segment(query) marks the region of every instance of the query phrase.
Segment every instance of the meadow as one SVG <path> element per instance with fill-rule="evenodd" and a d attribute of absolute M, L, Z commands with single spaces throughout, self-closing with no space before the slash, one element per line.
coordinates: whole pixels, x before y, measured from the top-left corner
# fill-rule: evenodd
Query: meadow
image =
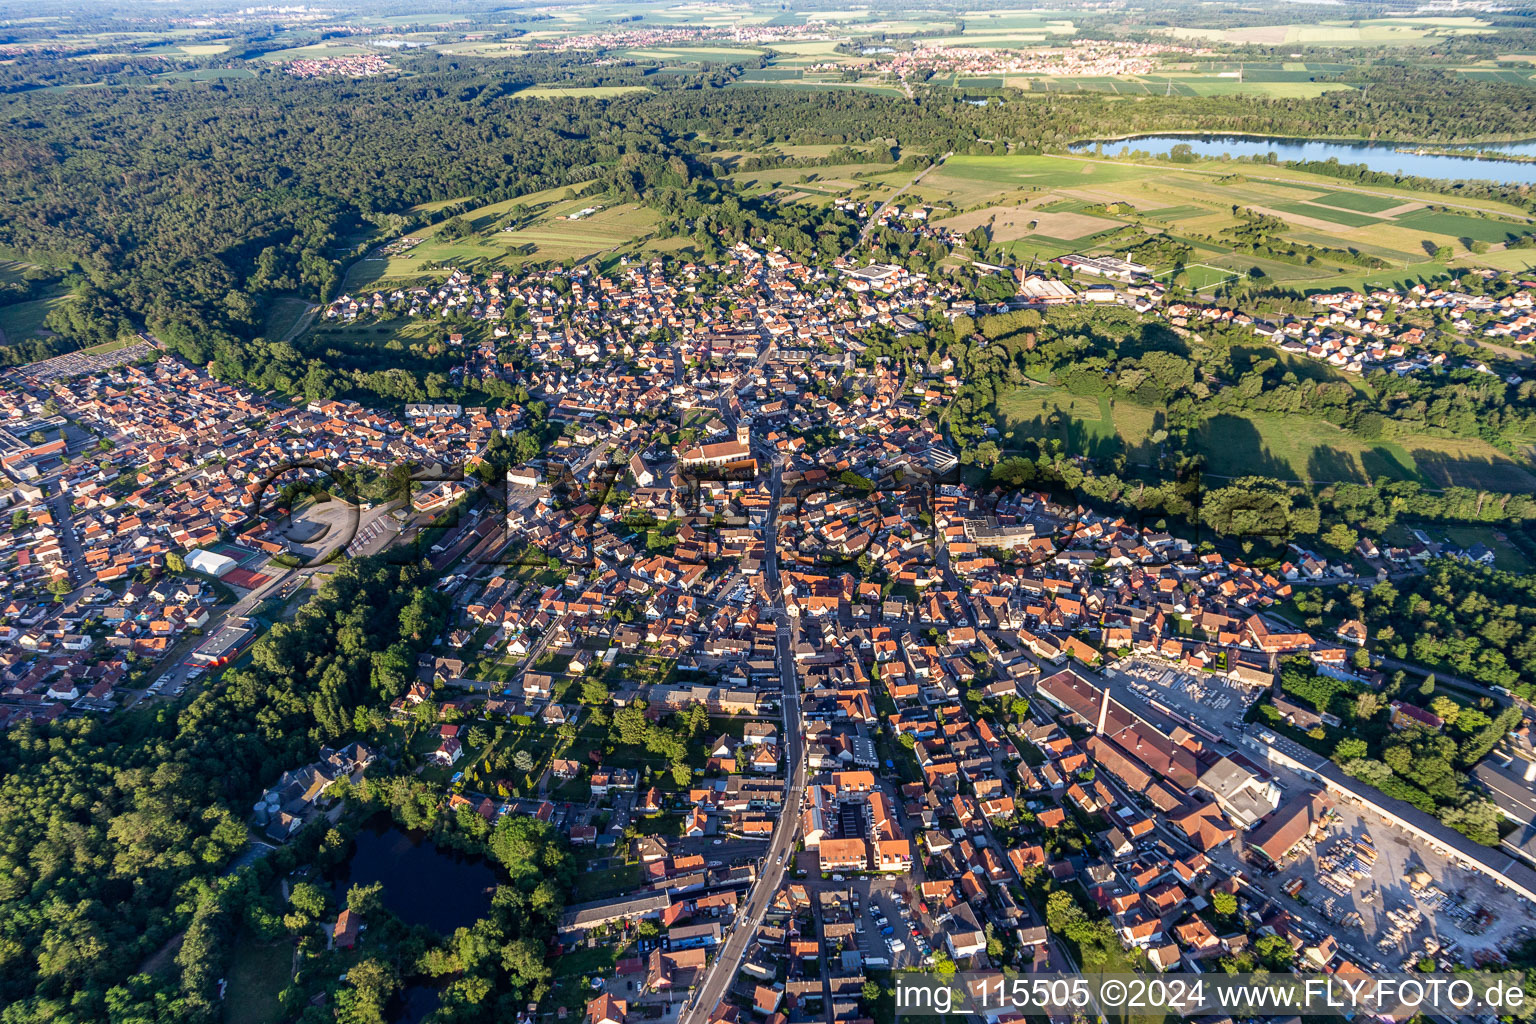
<path fill-rule="evenodd" d="M 1466 486 L 1513 490 L 1536 489 L 1536 476 L 1485 441 L 1418 434 L 1370 442 L 1321 419 L 1260 413 L 1217 415 L 1203 424 L 1190 438 L 1186 449 L 1204 456 L 1206 473 L 1216 479 L 1256 474 L 1307 483 L 1368 482 L 1379 477 L 1416 480 L 1430 487 Z M 1058 439 L 1065 452 L 1103 458 L 1123 453 L 1131 464 L 1154 464 L 1159 447 L 1150 438 L 1165 424 L 1160 410 L 1105 396 L 1080 396 L 1047 384 L 1013 390 L 996 401 L 997 423 L 1005 450 L 1026 439 Z"/>
<path fill-rule="evenodd" d="M 68 294 L 0 306 L 0 339 L 7 343 L 45 336 L 44 321 L 48 313 L 59 306 L 70 301 Z"/>
<path fill-rule="evenodd" d="M 371 253 L 353 265 L 344 284 L 348 290 L 371 289 L 444 277 L 451 267 L 471 268 L 482 273 L 494 269 L 513 270 L 533 264 L 579 261 L 649 239 L 658 221 L 653 211 L 635 204 L 606 206 L 601 198 L 567 198 L 568 188 L 556 188 L 480 207 L 462 215 L 471 232 L 463 237 L 447 238 L 443 222 L 410 233 L 422 242 L 401 253 L 384 257 Z M 570 215 L 594 206 L 602 209 L 573 221 Z M 524 212 L 515 224 L 510 221 L 520 206 Z"/>

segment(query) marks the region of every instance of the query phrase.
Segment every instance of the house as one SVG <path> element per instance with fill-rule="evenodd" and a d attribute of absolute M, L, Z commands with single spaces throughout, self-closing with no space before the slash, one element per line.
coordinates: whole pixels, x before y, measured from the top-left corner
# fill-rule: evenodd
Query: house
<path fill-rule="evenodd" d="M 1297 846 L 1326 829 L 1327 816 L 1333 805 L 1332 798 L 1319 789 L 1298 795 L 1261 822 L 1247 837 L 1247 848 L 1264 862 L 1277 868 Z"/>
<path fill-rule="evenodd" d="M 1431 712 L 1400 700 L 1393 700 L 1390 705 L 1391 715 L 1390 721 L 1393 729 L 1398 730 L 1419 726 L 1438 732 L 1444 727 L 1444 720 Z"/>
<path fill-rule="evenodd" d="M 332 929 L 332 938 L 333 946 L 338 949 L 352 949 L 356 944 L 359 934 L 363 927 L 360 915 L 356 914 L 349 909 L 342 909 Z"/>
<path fill-rule="evenodd" d="M 629 1005 L 627 1001 L 614 998 L 611 994 L 606 992 L 588 1003 L 585 1018 L 585 1024 L 627 1024 L 627 1016 Z"/>

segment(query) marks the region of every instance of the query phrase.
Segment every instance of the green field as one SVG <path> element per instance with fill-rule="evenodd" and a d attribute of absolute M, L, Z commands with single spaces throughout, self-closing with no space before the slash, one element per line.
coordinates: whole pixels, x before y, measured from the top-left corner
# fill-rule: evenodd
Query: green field
<path fill-rule="evenodd" d="M 260 944 L 247 934 L 243 934 L 233 949 L 228 974 L 225 1021 L 229 1024 L 274 1024 L 284 1018 L 278 995 L 289 984 L 293 950 L 286 941 L 270 944 Z"/>
<path fill-rule="evenodd" d="M 265 308 L 261 331 L 261 336 L 274 341 L 284 339 L 295 326 L 310 304 L 304 300 L 293 296 L 281 296 L 271 300 Z"/>
<path fill-rule="evenodd" d="M 43 336 L 43 324 L 48 313 L 59 306 L 71 301 L 71 296 L 66 294 L 50 298 L 38 299 L 0 307 L 0 329 L 6 342 L 10 343 Z"/>
<path fill-rule="evenodd" d="M 354 264 L 343 286 L 347 289 L 378 287 L 386 282 L 404 282 L 443 277 L 448 271 L 428 268 L 437 264 L 466 267 L 515 269 L 530 263 L 579 260 L 643 239 L 656 229 L 656 213 L 631 203 L 608 207 L 574 221 L 569 215 L 592 206 L 604 206 L 601 198 L 565 199 L 568 189 L 558 188 L 498 202 L 463 214 L 473 233 L 460 238 L 440 239 L 442 223 L 415 233 L 423 241 L 401 254 L 387 257 L 368 256 Z M 525 210 L 520 226 L 508 224 L 507 219 L 519 205 Z M 665 242 L 657 242 L 657 248 L 666 248 Z"/>
<path fill-rule="evenodd" d="M 1364 214 L 1321 206 L 1308 202 L 1284 203 L 1274 207 L 1280 211 L 1292 213 L 1314 219 L 1328 221 L 1350 227 L 1362 227 L 1382 224 L 1381 219 Z"/>
<path fill-rule="evenodd" d="M 532 98 L 545 99 L 568 98 L 606 99 L 631 93 L 650 91 L 644 86 L 595 86 L 591 87 L 537 87 L 520 90 L 516 95 L 521 98 Z"/>
<path fill-rule="evenodd" d="M 1428 210 L 1415 210 L 1395 218 L 1396 222 L 1407 227 L 1432 232 L 1457 238 L 1465 237 L 1491 243 L 1504 241 L 1532 230 L 1531 226 Z"/>
<path fill-rule="evenodd" d="M 1314 483 L 1367 482 L 1376 478 L 1415 479 L 1433 488 L 1456 485 L 1511 490 L 1536 489 L 1536 476 L 1484 441 L 1416 435 L 1385 441 L 1367 441 L 1321 419 L 1260 413 L 1218 415 L 1207 421 L 1192 437 L 1188 448 L 1205 456 L 1207 472 L 1217 479 L 1255 474 Z M 1156 451 L 1150 436 L 1163 425 L 1162 411 L 1105 396 L 1078 396 L 1056 387 L 1042 385 L 1016 390 L 997 399 L 997 421 L 1005 449 L 1023 438 L 1059 439 L 1067 453 L 1103 458 L 1123 452 L 1132 463 L 1150 462 Z"/>
<path fill-rule="evenodd" d="M 1315 198 L 1315 202 L 1329 206 L 1365 213 L 1379 213 L 1402 204 L 1394 198 L 1346 191 L 1326 192 Z"/>

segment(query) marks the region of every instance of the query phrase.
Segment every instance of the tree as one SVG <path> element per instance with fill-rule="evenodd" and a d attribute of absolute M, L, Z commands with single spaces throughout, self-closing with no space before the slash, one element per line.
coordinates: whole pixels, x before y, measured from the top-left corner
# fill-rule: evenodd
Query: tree
<path fill-rule="evenodd" d="M 380 911 L 383 906 L 382 898 L 383 886 L 382 881 L 369 884 L 354 884 L 348 889 L 346 897 L 347 908 L 355 914 L 367 917 Z"/>
<path fill-rule="evenodd" d="M 513 756 L 513 765 L 519 771 L 525 773 L 530 772 L 534 766 L 534 759 L 530 752 L 526 749 L 518 749 Z"/>
<path fill-rule="evenodd" d="M 1341 764 L 1347 761 L 1368 757 L 1369 747 L 1365 740 L 1355 737 L 1347 737 L 1340 740 L 1335 747 L 1332 757 L 1335 762 Z"/>
<path fill-rule="evenodd" d="M 376 958 L 370 957 L 351 967 L 346 974 L 347 987 L 337 993 L 336 1020 L 341 1024 L 384 1024 L 389 1019 L 385 1009 L 400 984 L 398 975 L 393 967 Z"/>
<path fill-rule="evenodd" d="M 1419 687 L 1419 693 L 1424 696 L 1429 696 L 1434 693 L 1436 680 L 1435 675 L 1431 673 L 1425 676 Z"/>
<path fill-rule="evenodd" d="M 861 993 L 867 1008 L 872 1009 L 874 1005 L 880 998 L 882 991 L 881 987 L 878 982 L 871 980 L 867 980 L 862 984 Z"/>
<path fill-rule="evenodd" d="M 1343 523 L 1334 523 L 1323 535 L 1323 541 L 1340 553 L 1347 554 L 1352 551 L 1358 541 L 1358 536 L 1355 530 Z"/>
<path fill-rule="evenodd" d="M 1295 950 L 1289 941 L 1279 935 L 1265 935 L 1257 939 L 1254 945 L 1255 956 L 1269 969 L 1277 971 L 1289 970 L 1295 959 Z"/>
<path fill-rule="evenodd" d="M 184 573 L 188 570 L 184 557 L 178 552 L 171 551 L 166 554 L 166 567 L 171 571 L 177 573 Z"/>
<path fill-rule="evenodd" d="M 1213 891 L 1210 895 L 1213 912 L 1222 917 L 1232 917 L 1237 911 L 1237 899 L 1234 893 L 1223 891 Z"/>

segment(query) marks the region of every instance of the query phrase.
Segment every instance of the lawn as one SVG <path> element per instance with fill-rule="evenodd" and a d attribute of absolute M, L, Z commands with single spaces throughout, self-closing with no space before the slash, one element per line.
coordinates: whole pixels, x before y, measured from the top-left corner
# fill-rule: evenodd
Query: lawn
<path fill-rule="evenodd" d="M 1190 439 L 1190 450 L 1205 455 L 1207 472 L 1216 480 L 1255 474 L 1314 483 L 1367 482 L 1381 476 L 1397 479 L 1417 479 L 1431 487 L 1468 486 L 1504 490 L 1536 490 L 1536 476 L 1483 440 L 1414 435 L 1391 440 L 1369 441 L 1321 419 L 1250 412 L 1244 415 L 1224 414 L 1209 419 Z M 1079 396 L 1048 385 L 1015 390 L 997 400 L 997 421 L 1005 444 L 1026 438 L 1059 438 L 1067 452 L 1107 458 L 1124 449 L 1134 461 L 1144 461 L 1151 453 L 1141 449 L 1162 422 L 1160 410 L 1102 396 Z"/>
<path fill-rule="evenodd" d="M 1499 528 L 1490 526 L 1451 526 L 1429 525 L 1424 528 L 1432 534 L 1443 533 L 1456 544 L 1465 549 L 1480 543 L 1494 552 L 1497 568 L 1518 573 L 1529 573 L 1533 566 L 1518 546 L 1512 543 L 1505 532 Z"/>
<path fill-rule="evenodd" d="M 270 944 L 258 944 L 249 934 L 242 933 L 232 951 L 225 1002 L 225 1024 L 273 1024 L 282 1019 L 281 1007 L 278 1000 L 279 993 L 289 983 L 293 949 L 286 941 Z"/>
<path fill-rule="evenodd" d="M 66 294 L 57 296 L 0 306 L 0 330 L 6 342 L 13 343 L 26 339 L 43 337 L 43 322 L 50 311 L 72 300 L 72 296 Z"/>
<path fill-rule="evenodd" d="M 621 864 L 617 866 L 594 870 L 584 867 L 577 876 L 575 902 L 587 902 L 622 895 L 632 890 L 640 882 L 640 870 L 638 864 Z"/>
<path fill-rule="evenodd" d="M 570 1015 L 580 1014 L 589 1000 L 598 994 L 585 983 L 591 976 L 602 976 L 611 981 L 620 951 L 619 945 L 604 944 L 598 946 L 573 949 L 565 952 L 553 961 L 554 971 L 553 986 L 542 1007 L 547 1012 L 561 1007 Z"/>
<path fill-rule="evenodd" d="M 285 339 L 310 305 L 303 299 L 293 296 L 281 296 L 275 298 L 268 303 L 263 319 L 262 336 L 273 341 Z"/>

